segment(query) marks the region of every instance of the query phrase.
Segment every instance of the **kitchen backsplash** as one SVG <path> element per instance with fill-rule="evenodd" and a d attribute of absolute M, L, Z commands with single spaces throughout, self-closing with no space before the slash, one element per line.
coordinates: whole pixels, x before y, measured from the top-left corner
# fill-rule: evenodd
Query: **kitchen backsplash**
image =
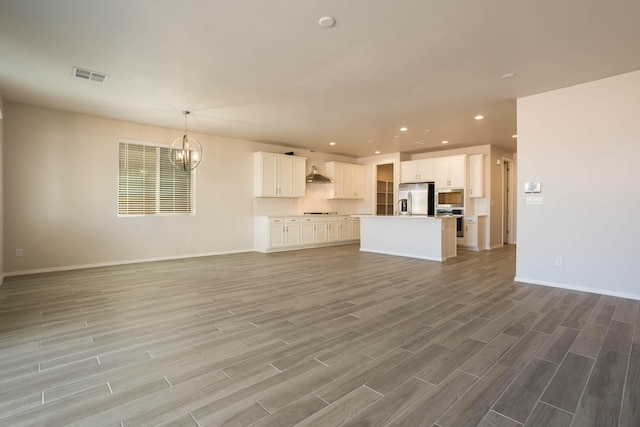
<path fill-rule="evenodd" d="M 307 184 L 304 198 L 254 198 L 254 216 L 283 215 L 297 215 L 306 212 L 337 212 L 341 214 L 347 214 L 360 213 L 358 206 L 363 202 L 358 200 L 335 200 L 327 199 L 328 191 L 328 184 Z"/>

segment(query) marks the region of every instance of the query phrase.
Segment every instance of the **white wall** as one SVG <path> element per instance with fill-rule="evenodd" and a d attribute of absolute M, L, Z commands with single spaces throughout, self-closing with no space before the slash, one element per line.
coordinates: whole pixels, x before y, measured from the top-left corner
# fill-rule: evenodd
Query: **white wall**
<path fill-rule="evenodd" d="M 118 138 L 168 144 L 182 134 L 180 130 L 152 127 L 6 102 L 4 107 L 4 232 L 4 268 L 7 273 L 62 269 L 72 267 L 253 250 L 253 215 L 266 213 L 295 214 L 319 204 L 342 212 L 357 209 L 357 203 L 350 201 L 325 201 L 322 189 L 309 187 L 308 197 L 301 200 L 253 200 L 253 159 L 251 153 L 255 151 L 285 152 L 291 150 L 282 147 L 194 133 L 203 146 L 204 158 L 197 170 L 196 216 L 163 216 L 117 217 Z M 307 158 L 307 172 L 316 160 L 320 169 L 324 170 L 324 161 L 333 160 L 356 162 L 350 158 L 313 153 L 295 153 Z M 24 257 L 14 257 L 16 247 L 24 250 Z"/>
<path fill-rule="evenodd" d="M 640 71 L 524 98 L 518 100 L 518 211 L 517 280 L 640 299 L 638 272 L 638 246 L 640 231 L 634 216 L 640 211 L 640 197 L 638 192 L 640 148 Z M 541 182 L 544 205 L 527 205 L 523 188 L 524 182 Z M 563 266 L 555 266 L 556 257 L 562 257 Z"/>
<path fill-rule="evenodd" d="M 4 170 L 3 166 L 4 150 L 4 133 L 3 128 L 4 118 L 4 108 L 2 94 L 0 94 L 0 285 L 2 285 L 5 271 L 4 268 L 4 252 L 2 243 L 4 238 L 4 211 L 3 204 Z"/>

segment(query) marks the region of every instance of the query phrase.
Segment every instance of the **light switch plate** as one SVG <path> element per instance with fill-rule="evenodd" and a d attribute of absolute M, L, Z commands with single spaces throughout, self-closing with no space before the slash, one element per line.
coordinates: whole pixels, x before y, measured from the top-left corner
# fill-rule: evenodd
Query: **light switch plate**
<path fill-rule="evenodd" d="M 529 205 L 542 205 L 543 203 L 543 197 L 541 196 L 527 196 L 526 200 L 526 204 Z"/>

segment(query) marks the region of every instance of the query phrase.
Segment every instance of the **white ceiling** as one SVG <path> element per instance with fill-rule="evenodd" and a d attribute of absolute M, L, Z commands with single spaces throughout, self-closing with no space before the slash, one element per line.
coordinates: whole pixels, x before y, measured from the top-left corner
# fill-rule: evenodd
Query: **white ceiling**
<path fill-rule="evenodd" d="M 204 133 L 359 157 L 399 151 L 414 152 L 442 149 L 441 140 L 449 140 L 448 148 L 494 143 L 516 152 L 516 98 L 640 69 L 640 0 L 99 0 L 0 0 L 0 92 L 5 100 L 180 130 L 185 122 L 181 110 L 190 109 L 189 129 Z M 110 75 L 104 84 L 71 77 L 73 65 Z M 330 15 L 338 21 L 332 29 L 319 26 L 318 19 Z M 486 116 L 481 122 L 472 119 L 477 113 Z M 500 78 L 514 72 L 514 78 Z"/>

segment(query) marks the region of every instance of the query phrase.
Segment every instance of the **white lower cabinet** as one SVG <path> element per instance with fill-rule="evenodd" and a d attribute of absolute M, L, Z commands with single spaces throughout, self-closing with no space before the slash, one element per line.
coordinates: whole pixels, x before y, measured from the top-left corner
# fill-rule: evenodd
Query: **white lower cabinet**
<path fill-rule="evenodd" d="M 465 246 L 476 247 L 477 249 L 478 243 L 478 230 L 477 217 L 471 216 L 467 216 L 464 221 L 465 231 Z"/>
<path fill-rule="evenodd" d="M 297 246 L 301 244 L 301 230 L 299 220 L 298 218 L 280 217 L 269 217 L 267 226 L 268 232 L 266 238 L 267 243 L 269 248 L 281 248 L 293 246 Z"/>
<path fill-rule="evenodd" d="M 352 218 L 352 234 L 351 236 L 353 240 L 360 240 L 360 218 Z"/>
<path fill-rule="evenodd" d="M 316 225 L 315 218 L 309 217 L 302 217 L 300 224 L 300 245 L 313 245 L 316 241 Z"/>
<path fill-rule="evenodd" d="M 300 233 L 300 219 L 296 217 L 286 217 L 285 220 L 285 234 L 284 232 L 285 247 L 295 246 L 299 246 L 301 244 Z"/>
<path fill-rule="evenodd" d="M 284 247 L 284 218 L 269 218 L 268 229 L 268 243 L 269 247 L 274 248 L 279 248 Z"/>
<path fill-rule="evenodd" d="M 359 239 L 359 219 L 344 216 L 298 216 L 276 217 L 260 216 L 254 218 L 254 242 L 255 250 L 261 252 L 270 252 L 300 249 L 328 245 L 349 243 Z M 355 224 L 357 224 L 357 231 L 353 232 Z"/>
<path fill-rule="evenodd" d="M 464 242 L 463 246 L 467 249 L 477 251 L 486 248 L 485 239 L 486 216 L 470 215 L 466 215 L 464 218 Z"/>
<path fill-rule="evenodd" d="M 320 244 L 327 243 L 328 241 L 328 222 L 322 221 L 318 220 L 315 225 L 315 242 L 316 244 Z"/>
<path fill-rule="evenodd" d="M 339 221 L 339 241 L 346 241 L 351 240 L 352 236 L 352 221 L 350 216 L 340 216 Z"/>
<path fill-rule="evenodd" d="M 337 242 L 339 239 L 339 223 L 337 219 L 335 220 L 331 219 L 333 220 L 328 221 L 328 237 L 327 241 L 330 242 Z"/>

